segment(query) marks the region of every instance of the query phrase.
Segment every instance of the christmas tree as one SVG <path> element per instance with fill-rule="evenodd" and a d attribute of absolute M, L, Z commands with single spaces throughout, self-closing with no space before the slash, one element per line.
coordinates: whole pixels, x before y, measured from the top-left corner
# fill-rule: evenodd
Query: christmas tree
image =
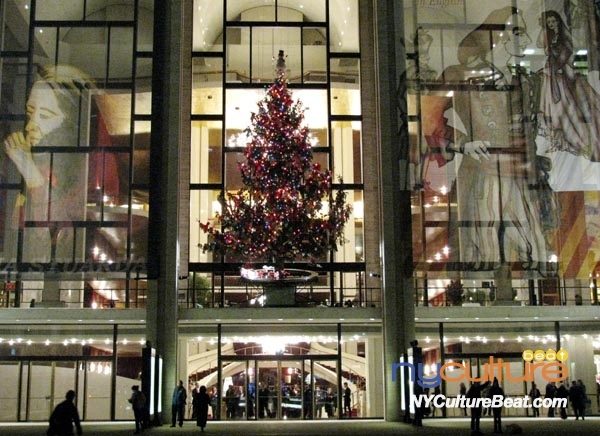
<path fill-rule="evenodd" d="M 277 65 L 277 77 L 274 83 L 269 87 L 263 100 L 258 102 L 258 112 L 251 114 L 251 125 L 245 131 L 249 139 L 245 152 L 245 162 L 237 163 L 244 187 L 235 193 L 228 193 L 220 198 L 222 212 L 216 215 L 217 226 L 201 223 L 201 229 L 209 235 L 207 243 L 203 245 L 203 251 L 212 251 L 218 254 L 235 254 L 250 262 L 270 262 L 278 269 L 283 269 L 283 263 L 300 257 L 313 261 L 320 258 L 330 250 L 335 250 L 338 244 L 344 242 L 343 229 L 350 216 L 350 206 L 345 203 L 347 197 L 342 190 L 332 193 L 332 173 L 314 162 L 308 127 L 303 126 L 304 110 L 301 101 L 294 102 L 286 83 L 284 54 L 280 50 Z"/>

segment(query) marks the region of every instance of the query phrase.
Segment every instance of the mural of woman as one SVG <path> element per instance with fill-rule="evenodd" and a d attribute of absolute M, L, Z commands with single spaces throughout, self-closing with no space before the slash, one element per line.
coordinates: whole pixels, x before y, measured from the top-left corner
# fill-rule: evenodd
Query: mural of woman
<path fill-rule="evenodd" d="M 600 109 L 600 97 L 588 83 L 584 76 L 577 75 L 573 67 L 573 41 L 569 29 L 559 13 L 553 10 L 543 12 L 540 19 L 541 31 L 537 39 L 537 46 L 543 48 L 547 58 L 542 73 L 543 78 L 541 91 L 539 129 L 539 134 L 548 141 L 550 151 L 565 151 L 577 156 L 581 156 L 595 162 L 600 160 L 600 122 L 596 115 Z"/>
<path fill-rule="evenodd" d="M 75 232 L 73 222 L 85 220 L 87 181 L 87 154 L 77 149 L 88 144 L 87 126 L 89 122 L 89 91 L 94 86 L 91 80 L 76 68 L 69 66 L 53 66 L 38 69 L 38 77 L 32 87 L 26 104 L 27 118 L 24 130 L 11 133 L 4 139 L 4 150 L 21 175 L 26 188 L 17 200 L 17 223 L 23 228 L 24 244 L 23 260 L 31 262 L 63 262 L 79 260 L 78 250 L 74 246 Z M 82 248 L 85 241 L 79 240 L 77 245 Z"/>

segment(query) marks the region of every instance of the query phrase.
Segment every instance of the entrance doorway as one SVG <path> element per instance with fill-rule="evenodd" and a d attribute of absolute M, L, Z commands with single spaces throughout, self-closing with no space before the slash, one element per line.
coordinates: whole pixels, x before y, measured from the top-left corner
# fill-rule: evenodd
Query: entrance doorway
<path fill-rule="evenodd" d="M 224 420 L 256 419 L 260 420 L 277 419 L 291 420 L 312 419 L 327 419 L 337 417 L 339 406 L 338 402 L 339 366 L 336 356 L 309 356 L 278 355 L 274 356 L 231 356 L 223 357 L 220 383 L 223 394 L 221 406 L 220 418 Z"/>

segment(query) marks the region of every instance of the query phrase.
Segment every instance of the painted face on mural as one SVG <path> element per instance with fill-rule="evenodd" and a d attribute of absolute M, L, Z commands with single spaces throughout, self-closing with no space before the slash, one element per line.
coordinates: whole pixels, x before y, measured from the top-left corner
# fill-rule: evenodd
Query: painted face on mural
<path fill-rule="evenodd" d="M 504 31 L 502 36 L 505 49 L 509 55 L 519 57 L 524 56 L 526 48 L 530 45 L 532 41 L 528 33 L 526 24 L 521 15 L 517 14 L 510 17 L 506 24 L 506 30 Z"/>
<path fill-rule="evenodd" d="M 60 107 L 55 93 L 51 87 L 44 82 L 36 82 L 33 87 L 26 105 L 28 120 L 25 129 L 27 142 L 31 146 L 35 146 L 46 136 L 60 128 L 63 124 L 66 116 Z"/>
<path fill-rule="evenodd" d="M 548 16 L 546 19 L 546 25 L 549 30 L 556 31 L 558 30 L 559 25 L 557 20 L 556 17 L 552 16 Z"/>

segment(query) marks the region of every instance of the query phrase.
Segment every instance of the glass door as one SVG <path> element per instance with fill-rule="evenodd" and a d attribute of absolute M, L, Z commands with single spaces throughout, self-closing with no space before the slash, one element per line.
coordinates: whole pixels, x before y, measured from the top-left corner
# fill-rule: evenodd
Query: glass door
<path fill-rule="evenodd" d="M 304 373 L 302 369 L 301 360 L 288 361 L 280 362 L 281 372 L 280 371 L 281 389 L 281 419 L 301 419 L 303 415 L 304 379 L 303 378 Z"/>
<path fill-rule="evenodd" d="M 222 365 L 223 371 L 221 386 L 223 399 L 221 407 L 221 419 L 228 420 L 236 420 L 243 419 L 247 416 L 246 409 L 246 399 L 247 385 L 246 378 L 248 361 L 223 361 Z"/>
<path fill-rule="evenodd" d="M 278 418 L 278 405 L 281 404 L 280 392 L 280 375 L 279 362 L 272 360 L 259 360 L 257 363 L 257 415 L 259 419 L 271 419 Z"/>
<path fill-rule="evenodd" d="M 265 360 L 247 357 L 241 360 L 231 361 L 223 361 L 223 376 L 222 381 L 223 395 L 221 420 L 248 419 L 268 420 L 272 419 L 297 420 L 328 419 L 336 417 L 338 404 L 337 397 L 338 388 L 337 379 L 338 367 L 336 359 L 326 360 L 308 357 L 296 358 L 289 356 L 269 356 Z"/>
<path fill-rule="evenodd" d="M 338 390 L 337 375 L 337 360 L 312 360 L 312 375 L 311 380 L 313 384 L 314 412 L 313 419 L 329 419 L 337 417 L 337 394 Z"/>

